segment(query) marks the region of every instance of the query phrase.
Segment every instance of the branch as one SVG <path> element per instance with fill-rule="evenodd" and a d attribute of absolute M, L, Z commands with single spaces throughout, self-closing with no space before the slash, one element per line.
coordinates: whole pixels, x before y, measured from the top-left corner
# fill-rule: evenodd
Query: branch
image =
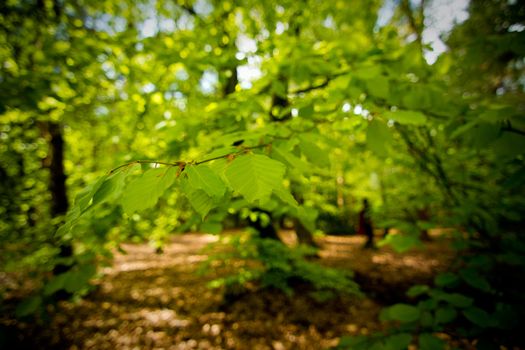
<path fill-rule="evenodd" d="M 313 85 L 302 89 L 300 89 L 290 92 L 290 94 L 295 94 L 304 93 L 318 89 L 326 87 L 330 82 L 332 80 L 329 78 L 328 77 L 325 81 L 317 85 Z"/>
<path fill-rule="evenodd" d="M 122 168 L 130 166 L 136 164 L 153 164 L 171 166 L 179 166 L 187 164 L 184 162 L 179 162 L 181 161 L 171 163 L 169 162 L 160 161 L 152 160 L 135 160 L 118 166 L 109 171 L 109 174 L 112 174 Z"/>
<path fill-rule="evenodd" d="M 450 182 L 445 172 L 441 163 L 441 159 L 434 154 L 434 159 L 430 158 L 429 152 L 417 147 L 406 131 L 401 125 L 397 125 L 396 129 L 408 147 L 409 152 L 413 155 L 421 169 L 426 172 L 435 180 L 437 184 L 441 186 L 445 193 L 452 202 L 457 205 L 458 201 L 452 190 Z M 429 165 L 433 165 L 435 169 L 432 169 Z"/>
<path fill-rule="evenodd" d="M 294 96 L 296 94 L 309 92 L 314 90 L 326 87 L 332 80 L 338 77 L 350 73 L 347 71 L 343 71 L 326 78 L 323 82 L 316 85 L 313 85 L 305 88 L 292 91 L 288 92 Z"/>
<path fill-rule="evenodd" d="M 135 160 L 118 166 L 110 171 L 109 170 L 109 174 L 113 174 L 120 169 L 136 164 L 150 164 L 170 166 L 177 166 L 181 168 L 181 172 L 187 164 L 199 165 L 205 163 L 215 160 L 228 158 L 237 155 L 245 153 L 250 150 L 267 147 L 272 143 L 267 143 L 249 147 L 243 147 L 240 151 L 231 153 L 220 156 L 209 158 L 198 162 L 192 161 L 187 162 L 183 161 L 168 162 L 164 161 L 152 160 Z"/>
<path fill-rule="evenodd" d="M 513 128 L 510 124 L 507 126 L 502 128 L 501 130 L 504 131 L 515 133 L 520 135 L 525 136 L 525 131 Z"/>
<path fill-rule="evenodd" d="M 415 18 L 415 14 L 413 9 L 409 0 L 401 0 L 401 6 L 402 10 L 405 14 L 409 22 L 409 24 L 412 30 L 416 35 L 418 44 L 421 46 L 423 42 L 422 41 L 422 34 L 424 22 L 424 10 L 425 2 L 426 1 L 422 0 L 419 8 L 418 15 L 421 17 L 418 19 Z M 419 20 L 422 22 L 418 23 L 418 21 Z"/>

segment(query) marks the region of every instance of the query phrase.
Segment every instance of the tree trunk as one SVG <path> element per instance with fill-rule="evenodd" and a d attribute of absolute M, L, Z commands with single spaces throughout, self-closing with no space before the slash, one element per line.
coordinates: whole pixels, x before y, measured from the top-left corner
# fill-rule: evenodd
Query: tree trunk
<path fill-rule="evenodd" d="M 270 111 L 270 119 L 275 122 L 284 121 L 288 120 L 292 118 L 291 112 L 287 112 L 284 116 L 274 115 L 274 107 L 279 107 L 279 111 L 289 107 L 290 103 L 288 99 L 279 95 L 274 92 L 272 96 L 272 105 Z M 294 224 L 296 236 L 299 244 L 304 244 L 315 247 L 318 247 L 314 239 L 312 234 L 298 219 L 294 219 Z M 279 73 L 278 79 L 285 87 L 286 93 L 288 89 L 288 81 L 286 77 Z M 299 203 L 302 203 L 302 197 L 292 189 L 291 192 L 294 197 L 296 197 Z"/>
<path fill-rule="evenodd" d="M 64 168 L 64 141 L 62 133 L 62 128 L 60 124 L 55 122 L 46 122 L 41 124 L 41 129 L 44 136 L 48 142 L 49 147 L 48 156 L 45 160 L 44 164 L 49 170 L 49 189 L 52 198 L 50 211 L 53 218 L 64 216 L 67 212 L 69 205 L 67 196 L 66 179 L 67 177 Z M 59 242 L 60 251 L 59 258 L 70 258 L 73 254 L 73 249 L 70 242 Z M 53 268 L 53 274 L 57 275 L 68 271 L 71 267 L 70 265 L 58 264 Z"/>
<path fill-rule="evenodd" d="M 297 238 L 299 244 L 302 244 L 318 248 L 319 246 L 315 241 L 312 234 L 298 219 L 294 219 L 294 223 L 295 231 Z"/>
<path fill-rule="evenodd" d="M 61 125 L 53 122 L 48 122 L 47 127 L 50 157 L 49 164 L 50 177 L 49 182 L 49 189 L 52 195 L 51 212 L 52 217 L 57 217 L 66 214 L 69 206 L 66 188 L 66 177 L 64 169 L 64 142 L 62 134 Z"/>
<path fill-rule="evenodd" d="M 274 225 L 273 220 L 271 213 L 265 210 L 258 208 L 254 208 L 253 211 L 261 214 L 265 214 L 269 217 L 269 221 L 265 224 L 263 220 L 260 218 L 259 214 L 254 222 L 250 221 L 250 226 L 256 230 L 259 234 L 260 238 L 280 240 Z"/>

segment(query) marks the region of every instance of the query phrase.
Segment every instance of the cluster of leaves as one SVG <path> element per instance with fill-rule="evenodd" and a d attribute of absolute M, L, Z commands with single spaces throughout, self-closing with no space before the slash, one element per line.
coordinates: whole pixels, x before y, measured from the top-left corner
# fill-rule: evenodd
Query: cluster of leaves
<path fill-rule="evenodd" d="M 63 237 L 67 235 L 81 219 L 99 206 L 109 202 L 121 206 L 124 213 L 130 216 L 137 212 L 153 207 L 168 188 L 175 184 L 183 192 L 194 209 L 203 219 L 207 217 L 211 209 L 216 207 L 234 194 L 240 194 L 249 203 L 267 203 L 274 194 L 286 204 L 297 207 L 297 203 L 283 185 L 283 178 L 286 168 L 283 163 L 272 159 L 262 154 L 245 149 L 236 152 L 210 158 L 210 165 L 201 164 L 209 160 L 193 163 L 172 163 L 159 167 L 150 167 L 160 163 L 153 161 L 137 161 L 118 168 L 104 176 L 77 196 L 74 205 L 68 214 L 66 223 L 56 233 Z M 144 171 L 139 163 L 146 164 Z"/>
<path fill-rule="evenodd" d="M 45 305 L 54 301 L 56 296 L 61 294 L 77 298 L 85 295 L 94 288 L 90 283 L 96 275 L 97 269 L 97 265 L 93 260 L 84 261 L 87 255 L 81 256 L 77 256 L 77 260 L 74 265 L 69 271 L 53 276 L 45 285 L 41 292 L 26 299 L 16 306 L 16 316 L 21 318 L 37 314 L 43 315 L 45 312 Z"/>
<path fill-rule="evenodd" d="M 323 301 L 339 295 L 361 295 L 358 285 L 352 280 L 353 274 L 349 271 L 324 267 L 306 258 L 316 255 L 316 249 L 308 246 L 299 246 L 292 248 L 277 240 L 260 238 L 255 234 L 232 236 L 228 242 L 233 250 L 228 252 L 211 256 L 203 266 L 201 271 L 206 272 L 218 262 L 226 266 L 230 263 L 237 265 L 242 264 L 235 273 L 226 277 L 213 280 L 209 285 L 214 288 L 224 287 L 232 289 L 242 288 L 249 282 L 255 282 L 262 288 L 271 288 L 280 290 L 291 297 L 296 290 L 309 290 L 310 295 L 317 300 Z"/>
<path fill-rule="evenodd" d="M 513 239 L 508 240 L 519 246 L 513 252 L 507 251 L 504 256 L 475 255 L 466 259 L 467 264 L 456 272 L 447 272 L 436 276 L 433 287 L 425 285 L 414 285 L 406 293 L 409 298 L 415 298 L 419 300 L 416 305 L 401 303 L 383 309 L 380 316 L 381 321 L 393 323 L 390 331 L 386 333 L 377 333 L 370 337 L 344 337 L 339 344 L 340 349 L 404 349 L 415 340 L 415 335 L 420 349 L 445 349 L 447 342 L 435 334 L 446 334 L 463 339 L 477 339 L 476 346 L 480 349 L 492 349 L 507 341 L 519 341 L 519 328 L 523 321 L 524 306 L 521 299 L 523 288 L 518 287 L 523 281 L 507 281 L 508 276 L 518 270 L 523 271 L 523 244 Z M 495 277 L 502 272 L 505 276 Z M 498 260 L 499 266 L 492 265 Z"/>

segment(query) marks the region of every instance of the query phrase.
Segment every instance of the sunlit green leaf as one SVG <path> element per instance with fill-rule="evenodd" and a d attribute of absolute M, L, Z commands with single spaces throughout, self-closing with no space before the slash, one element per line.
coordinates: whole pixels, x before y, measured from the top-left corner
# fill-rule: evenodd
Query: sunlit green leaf
<path fill-rule="evenodd" d="M 423 125 L 427 121 L 427 117 L 422 113 L 417 111 L 401 110 L 395 111 L 389 111 L 384 113 L 384 117 L 395 121 L 401 124 Z"/>
<path fill-rule="evenodd" d="M 383 76 L 378 76 L 373 78 L 369 79 L 366 80 L 366 85 L 369 92 L 372 95 L 379 98 L 386 99 L 388 98 L 390 93 L 389 88 L 389 79 Z"/>
<path fill-rule="evenodd" d="M 242 195 L 250 202 L 265 200 L 269 198 L 273 190 L 281 187 L 285 169 L 283 164 L 266 156 L 258 154 L 248 154 L 236 158 L 225 170 L 225 174 L 230 184 L 234 190 Z"/>
<path fill-rule="evenodd" d="M 214 206 L 214 202 L 213 198 L 208 195 L 205 191 L 198 189 L 198 190 L 187 192 L 185 193 L 190 203 L 197 213 L 199 213 L 203 219 Z"/>
<path fill-rule="evenodd" d="M 177 172 L 177 168 L 173 167 L 167 168 L 156 168 L 147 170 L 139 177 L 130 182 L 125 189 L 121 201 L 122 206 L 125 212 L 129 214 L 152 207 L 156 204 L 159 198 L 164 192 L 175 180 Z"/>
<path fill-rule="evenodd" d="M 188 165 L 184 170 L 188 177 L 188 181 L 191 187 L 195 189 L 201 189 L 206 192 L 209 196 L 218 198 L 223 196 L 225 192 L 226 188 L 225 184 L 222 181 L 210 168 L 205 165 L 197 165 L 199 166 Z"/>
<path fill-rule="evenodd" d="M 329 167 L 330 164 L 329 159 L 327 152 L 323 150 L 313 142 L 309 140 L 305 137 L 302 137 L 300 141 L 300 147 L 302 152 L 310 162 L 320 167 Z"/>
<path fill-rule="evenodd" d="M 367 143 L 368 148 L 378 155 L 381 156 L 385 156 L 389 147 L 393 140 L 392 134 L 386 124 L 378 120 L 374 119 L 368 125 L 366 137 Z"/>

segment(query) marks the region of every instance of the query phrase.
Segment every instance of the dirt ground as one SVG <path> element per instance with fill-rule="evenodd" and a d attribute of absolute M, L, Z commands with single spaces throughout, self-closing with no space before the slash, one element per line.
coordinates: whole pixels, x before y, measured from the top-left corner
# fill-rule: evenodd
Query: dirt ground
<path fill-rule="evenodd" d="M 382 325 L 376 318 L 382 306 L 405 300 L 405 290 L 413 284 L 430 282 L 436 273 L 445 269 L 454 257 L 445 239 L 437 236 L 423 248 L 398 255 L 388 248 L 365 250 L 361 248 L 364 243 L 364 237 L 327 236 L 319 240 L 321 248 L 319 262 L 325 265 L 354 271 L 356 280 L 368 297 L 345 297 L 321 303 L 298 290 L 291 299 L 279 292 L 266 290 L 244 293 L 225 304 L 222 289 L 209 289 L 206 284 L 223 272 L 217 271 L 205 277 L 197 273 L 200 263 L 208 259 L 204 247 L 217 241 L 217 236 L 202 234 L 185 234 L 174 237 L 159 255 L 147 244 L 123 244 L 126 254 L 117 254 L 112 267 L 103 269 L 104 276 L 98 283 L 98 289 L 79 302 L 62 302 L 51 310 L 49 319 L 31 323 L 16 322 L 0 315 L 0 325 L 8 330 L 8 336 L 18 342 L 15 349 L 258 349 L 323 349 L 336 345 L 341 336 L 351 334 L 365 334 L 381 329 Z"/>

